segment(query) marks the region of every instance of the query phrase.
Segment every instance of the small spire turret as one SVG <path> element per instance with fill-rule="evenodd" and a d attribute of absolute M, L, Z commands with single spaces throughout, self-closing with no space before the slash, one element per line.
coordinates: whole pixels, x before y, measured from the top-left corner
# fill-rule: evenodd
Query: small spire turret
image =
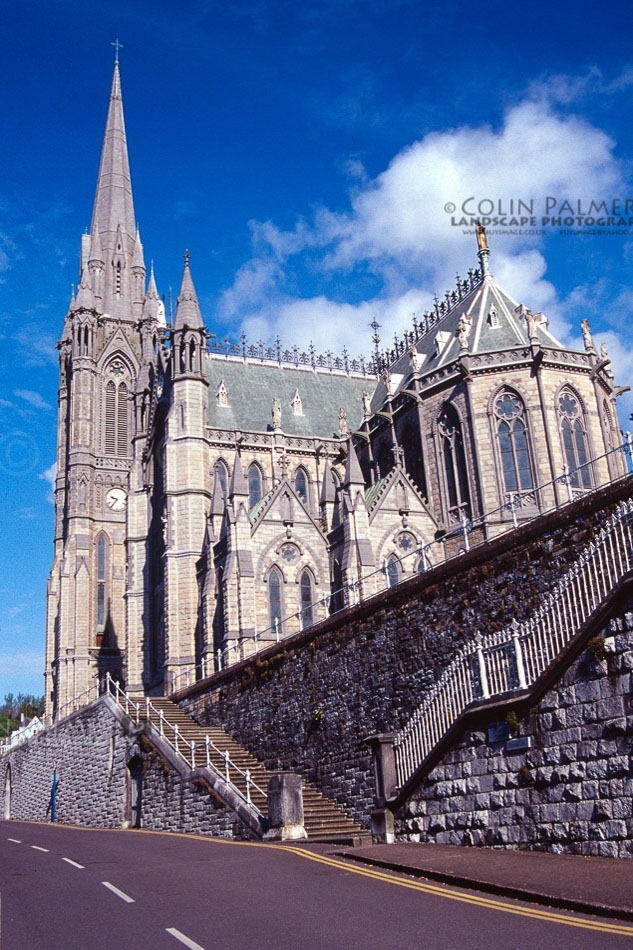
<path fill-rule="evenodd" d="M 198 300 L 191 276 L 188 251 L 186 251 L 184 272 L 180 292 L 178 298 L 174 324 L 174 331 L 181 330 L 187 327 L 191 329 L 202 329 L 203 325 Z"/>

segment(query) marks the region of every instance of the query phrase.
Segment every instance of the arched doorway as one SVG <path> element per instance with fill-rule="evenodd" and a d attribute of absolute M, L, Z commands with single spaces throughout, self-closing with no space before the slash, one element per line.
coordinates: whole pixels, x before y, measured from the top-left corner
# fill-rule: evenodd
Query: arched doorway
<path fill-rule="evenodd" d="M 127 764 L 128 769 L 126 823 L 127 827 L 138 828 L 142 827 L 143 796 L 144 764 L 143 758 L 139 755 L 134 755 L 129 760 Z"/>
<path fill-rule="evenodd" d="M 4 798 L 4 808 L 3 813 L 5 821 L 11 819 L 11 797 L 12 793 L 11 776 L 11 770 L 9 765 L 7 768 L 5 775 Z"/>

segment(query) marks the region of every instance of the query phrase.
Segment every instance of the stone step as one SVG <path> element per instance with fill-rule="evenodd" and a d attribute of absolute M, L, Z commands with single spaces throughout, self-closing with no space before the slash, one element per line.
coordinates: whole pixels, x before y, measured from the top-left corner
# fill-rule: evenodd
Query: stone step
<path fill-rule="evenodd" d="M 193 741 L 196 760 L 203 764 L 206 760 L 206 736 L 221 753 L 228 752 L 231 763 L 245 773 L 248 769 L 251 779 L 265 792 L 272 774 L 249 752 L 242 747 L 220 727 L 204 727 L 199 725 L 179 707 L 166 697 L 156 697 L 151 700 L 155 710 L 162 711 L 165 723 L 178 726 L 179 737 L 190 747 Z M 320 840 L 350 841 L 363 834 L 362 830 L 337 806 L 320 793 L 314 786 L 304 783 L 304 824 L 309 838 Z M 265 814 L 267 803 L 266 796 L 251 786 L 251 802 Z M 229 780 L 246 795 L 245 777 L 238 774 L 229 765 Z M 210 749 L 210 762 L 223 775 L 225 767 L 224 759 L 215 749 Z M 149 716 L 154 726 L 159 726 L 159 719 L 153 710 Z M 164 732 L 171 741 L 174 732 L 167 725 Z"/>

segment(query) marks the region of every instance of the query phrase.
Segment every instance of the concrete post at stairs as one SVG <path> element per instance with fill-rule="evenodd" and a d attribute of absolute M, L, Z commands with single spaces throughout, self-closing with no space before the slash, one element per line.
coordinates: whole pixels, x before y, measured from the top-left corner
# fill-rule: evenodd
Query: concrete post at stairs
<path fill-rule="evenodd" d="M 393 812 L 388 808 L 388 802 L 393 796 L 397 787 L 397 777 L 394 750 L 394 742 L 396 737 L 394 733 L 380 733 L 369 737 L 366 741 L 372 751 L 374 782 L 374 808 L 371 814 L 371 826 L 372 836 L 375 843 L 391 843 L 395 841 Z"/>
<path fill-rule="evenodd" d="M 302 786 L 301 776 L 293 773 L 282 772 L 274 774 L 270 779 L 267 792 L 268 812 L 270 827 L 264 836 L 264 840 L 296 840 L 308 838 L 304 826 L 304 820 Z"/>

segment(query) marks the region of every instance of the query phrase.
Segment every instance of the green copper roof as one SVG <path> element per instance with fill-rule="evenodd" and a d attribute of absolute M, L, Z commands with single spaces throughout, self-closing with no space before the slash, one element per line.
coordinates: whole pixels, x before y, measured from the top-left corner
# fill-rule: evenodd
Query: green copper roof
<path fill-rule="evenodd" d="M 249 517 L 251 524 L 253 524 L 271 497 L 275 489 L 273 487 L 257 502 L 249 512 Z"/>
<path fill-rule="evenodd" d="M 230 360 L 212 354 L 207 361 L 207 377 L 209 381 L 209 403 L 208 422 L 210 426 L 225 429 L 239 429 L 249 432 L 261 432 L 272 431 L 272 400 L 275 395 L 279 399 L 282 411 L 281 428 L 286 435 L 310 438 L 339 438 L 339 410 L 342 406 L 346 411 L 350 431 L 358 428 L 362 420 L 362 392 L 364 388 L 371 394 L 376 384 L 374 377 L 360 377 L 277 364 Z M 217 399 L 217 389 L 223 379 L 228 395 L 228 406 L 219 406 Z M 293 410 L 292 401 L 297 390 L 301 399 L 303 415 L 296 415 Z"/>
<path fill-rule="evenodd" d="M 379 495 L 385 482 L 389 479 L 391 472 L 389 474 L 380 479 L 365 491 L 365 500 L 368 510 L 371 510 L 374 502 Z"/>

